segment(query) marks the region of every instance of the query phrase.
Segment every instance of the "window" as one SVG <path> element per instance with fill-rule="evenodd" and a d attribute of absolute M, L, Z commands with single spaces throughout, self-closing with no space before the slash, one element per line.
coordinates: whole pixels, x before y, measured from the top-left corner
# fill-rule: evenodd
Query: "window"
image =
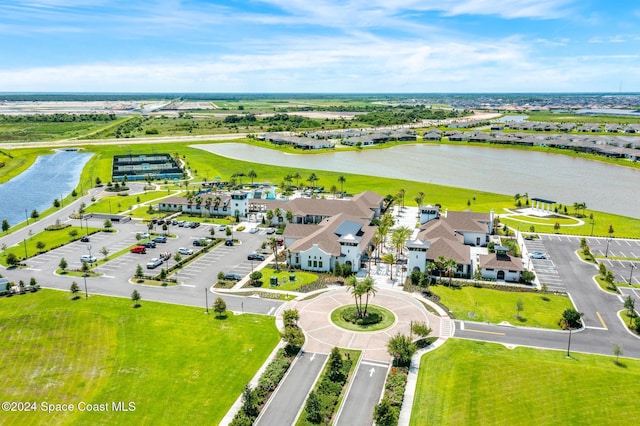
<path fill-rule="evenodd" d="M 316 268 L 317 266 L 317 260 L 314 260 L 313 263 L 313 267 Z"/>
<path fill-rule="evenodd" d="M 312 262 L 310 258 L 308 261 L 308 267 L 310 268 L 312 266 Z"/>
<path fill-rule="evenodd" d="M 323 262 L 321 259 L 319 262 L 319 267 L 322 268 L 323 266 Z"/>

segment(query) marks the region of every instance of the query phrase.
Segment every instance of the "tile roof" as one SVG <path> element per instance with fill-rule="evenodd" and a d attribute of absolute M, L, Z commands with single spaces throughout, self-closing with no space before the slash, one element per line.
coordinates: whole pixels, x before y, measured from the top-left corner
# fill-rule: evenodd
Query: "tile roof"
<path fill-rule="evenodd" d="M 522 271 L 524 270 L 521 259 L 517 258 L 507 255 L 503 255 L 497 256 L 496 252 L 491 254 L 483 255 L 479 255 L 479 262 L 481 267 L 486 268 L 499 269 L 503 269 L 517 271 Z"/>

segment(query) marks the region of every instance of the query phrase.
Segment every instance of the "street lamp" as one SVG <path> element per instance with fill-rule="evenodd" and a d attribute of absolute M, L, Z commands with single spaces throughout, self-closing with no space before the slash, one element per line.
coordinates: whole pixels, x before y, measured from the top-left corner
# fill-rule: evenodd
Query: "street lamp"
<path fill-rule="evenodd" d="M 83 274 L 84 283 L 85 291 L 85 298 L 88 299 L 88 294 L 87 285 L 86 276 L 87 276 L 86 272 L 84 273 Z"/>
<path fill-rule="evenodd" d="M 636 265 L 632 263 L 631 264 L 631 270 L 629 280 L 629 286 L 632 286 L 632 279 L 633 271 L 636 267 Z"/>
<path fill-rule="evenodd" d="M 27 250 L 26 239 L 23 239 L 24 248 L 25 252 L 25 261 L 28 257 Z"/>
<path fill-rule="evenodd" d="M 209 314 L 208 307 L 208 290 L 205 286 L 205 304 L 206 314 Z"/>
<path fill-rule="evenodd" d="M 611 237 L 608 237 L 607 240 L 607 244 L 606 249 L 605 256 L 607 259 L 608 255 L 609 246 L 611 239 Z"/>
<path fill-rule="evenodd" d="M 25 214 L 27 227 L 29 224 L 29 219 L 27 211 L 27 209 L 25 209 Z"/>
<path fill-rule="evenodd" d="M 570 353 L 571 335 L 572 329 L 569 325 L 569 337 L 568 342 L 567 355 L 565 356 L 570 357 Z"/>
<path fill-rule="evenodd" d="M 595 235 L 594 234 L 594 229 L 595 219 L 593 218 L 591 218 L 591 236 Z"/>
<path fill-rule="evenodd" d="M 88 243 L 87 247 L 89 254 L 90 260 L 91 258 L 91 250 L 92 246 L 89 244 Z"/>

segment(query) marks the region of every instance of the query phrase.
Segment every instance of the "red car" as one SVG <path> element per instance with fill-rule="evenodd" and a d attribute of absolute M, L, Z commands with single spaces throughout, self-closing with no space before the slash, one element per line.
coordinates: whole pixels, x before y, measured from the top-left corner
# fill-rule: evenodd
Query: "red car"
<path fill-rule="evenodd" d="M 134 253 L 145 254 L 146 252 L 146 247 L 142 246 L 141 244 L 130 249 L 131 252 Z"/>

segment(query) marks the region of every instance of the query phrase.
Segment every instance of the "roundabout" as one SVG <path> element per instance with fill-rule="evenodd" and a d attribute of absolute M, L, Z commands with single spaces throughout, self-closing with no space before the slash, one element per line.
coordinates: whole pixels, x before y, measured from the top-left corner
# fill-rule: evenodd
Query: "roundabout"
<path fill-rule="evenodd" d="M 345 305 L 333 310 L 330 317 L 332 322 L 337 326 L 346 330 L 368 332 L 383 330 L 390 327 L 395 323 L 396 319 L 395 315 L 387 309 L 380 306 L 370 305 L 365 309 L 367 315 L 358 315 L 358 311 L 355 305 Z"/>
<path fill-rule="evenodd" d="M 303 348 L 306 352 L 329 353 L 333 347 L 362 350 L 364 359 L 389 362 L 390 357 L 387 351 L 387 344 L 390 338 L 398 333 L 410 335 L 411 322 L 425 322 L 432 330 L 431 337 L 441 337 L 441 320 L 450 321 L 428 312 L 422 303 L 410 295 L 400 291 L 380 289 L 370 301 L 369 308 L 381 308 L 390 314 L 385 315 L 386 319 L 381 321 L 367 329 L 346 329 L 343 321 L 338 324 L 332 320 L 332 315 L 340 317 L 342 309 L 355 306 L 353 297 L 346 288 L 338 288 L 306 300 L 291 302 L 285 309 L 298 309 L 300 317 L 298 323 L 307 338 Z M 353 328 L 355 324 L 348 323 Z M 381 327 L 374 330 L 375 326 Z"/>

